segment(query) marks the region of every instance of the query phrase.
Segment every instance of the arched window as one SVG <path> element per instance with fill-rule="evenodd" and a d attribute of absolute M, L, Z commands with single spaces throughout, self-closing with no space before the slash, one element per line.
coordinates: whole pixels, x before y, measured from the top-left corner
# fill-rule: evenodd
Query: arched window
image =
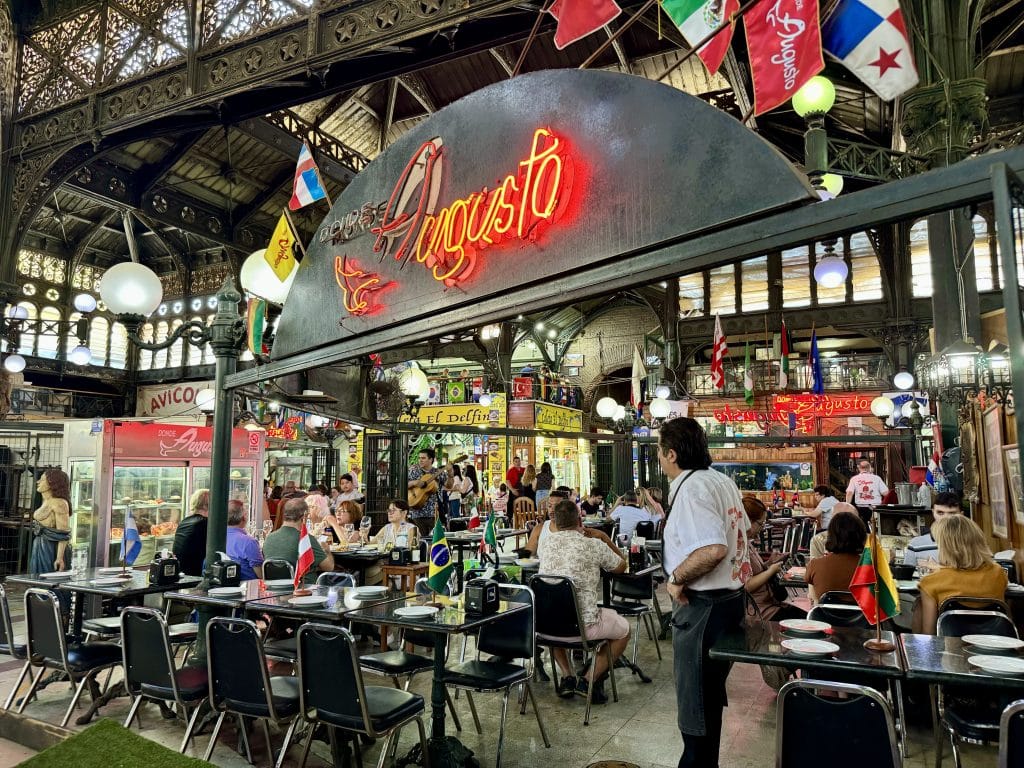
<path fill-rule="evenodd" d="M 877 301 L 883 298 L 881 273 L 879 261 L 868 236 L 862 231 L 849 236 L 849 252 L 852 271 L 854 301 Z"/>
<path fill-rule="evenodd" d="M 50 329 L 43 327 L 42 323 L 47 322 L 59 322 L 61 319 L 61 313 L 56 307 L 50 306 L 44 306 L 40 313 L 40 331 L 37 343 L 38 345 L 38 356 L 49 359 L 55 359 L 59 346 L 59 336 L 49 332 Z M 55 329 L 60 326 L 54 326 Z"/>
<path fill-rule="evenodd" d="M 704 276 L 702 271 L 679 277 L 679 300 L 681 317 L 688 317 L 703 314 L 705 307 L 704 284 Z"/>
<path fill-rule="evenodd" d="M 139 353 L 139 370 L 152 370 L 154 354 L 152 350 L 141 349 Z M 145 342 L 152 343 L 154 338 L 154 327 L 151 322 L 147 322 L 140 328 L 140 338 Z"/>
<path fill-rule="evenodd" d="M 128 339 L 126 326 L 119 322 L 114 322 L 112 327 L 111 336 L 109 367 L 123 369 L 126 367 L 128 349 Z"/>
<path fill-rule="evenodd" d="M 69 326 L 65 336 L 65 356 L 71 353 L 71 351 L 79 345 L 79 341 L 77 335 L 77 329 L 75 324 L 81 319 L 82 315 L 78 312 L 73 312 L 69 317 Z"/>
<path fill-rule="evenodd" d="M 180 367 L 182 364 L 182 348 L 184 344 L 184 339 L 179 338 L 168 350 L 168 358 L 167 367 Z M 170 328 L 170 332 L 172 333 L 183 324 L 182 320 L 179 318 L 172 321 Z"/>
<path fill-rule="evenodd" d="M 742 312 L 767 310 L 769 306 L 768 295 L 769 291 L 768 280 L 768 258 L 766 255 L 743 261 L 741 267 L 742 289 L 741 300 Z"/>
<path fill-rule="evenodd" d="M 203 353 L 203 349 L 192 344 L 186 344 L 187 365 L 192 366 L 199 365 L 202 363 Z M 199 322 L 203 322 L 202 317 L 194 316 L 189 320 Z"/>
<path fill-rule="evenodd" d="M 988 230 L 988 223 L 982 215 L 978 214 L 972 220 L 972 227 L 974 235 L 973 243 L 975 260 L 976 283 L 978 291 L 987 291 L 997 289 L 1000 283 L 996 280 L 993 271 L 992 255 L 989 247 Z"/>
<path fill-rule="evenodd" d="M 781 252 L 781 264 L 783 299 L 783 308 L 811 306 L 811 296 L 810 287 L 811 275 L 808 247 L 802 246 Z"/>
<path fill-rule="evenodd" d="M 1014 207 L 1012 213 L 1012 217 L 1017 230 L 1015 248 L 1017 255 L 1018 284 L 1024 286 L 1024 247 L 1024 234 L 1019 230 L 1024 222 L 1024 209 L 1018 207 Z M 997 268 L 999 276 L 998 285 L 1002 286 L 1002 254 L 997 244 Z"/>
<path fill-rule="evenodd" d="M 923 219 L 915 223 L 910 230 L 911 280 L 913 297 L 932 297 L 932 278 L 930 258 L 928 243 L 927 220 Z M 955 276 L 951 275 L 951 279 Z"/>
<path fill-rule="evenodd" d="M 20 302 L 17 306 L 26 310 L 27 314 L 26 320 L 21 326 L 26 330 L 22 330 L 20 336 L 18 352 L 23 355 L 35 355 L 35 350 L 36 334 L 34 330 L 28 330 L 34 327 L 33 324 L 37 317 L 37 310 L 34 304 L 27 302 Z"/>
<path fill-rule="evenodd" d="M 92 365 L 105 366 L 107 362 L 107 354 L 109 338 L 109 321 L 104 317 L 98 316 L 92 318 L 90 323 L 89 344 L 90 350 L 92 354 Z"/>
<path fill-rule="evenodd" d="M 710 314 L 734 314 L 736 310 L 736 296 L 735 265 L 729 264 L 710 270 Z"/>
<path fill-rule="evenodd" d="M 166 321 L 161 321 L 156 325 L 154 343 L 160 344 L 166 341 L 168 337 L 168 325 Z M 163 349 L 154 352 L 152 368 L 158 370 L 167 367 L 167 350 Z"/>

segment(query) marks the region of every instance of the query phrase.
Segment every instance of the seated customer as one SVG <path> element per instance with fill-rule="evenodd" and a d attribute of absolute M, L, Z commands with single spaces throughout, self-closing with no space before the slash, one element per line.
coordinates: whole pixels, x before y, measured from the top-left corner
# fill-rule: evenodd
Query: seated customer
<path fill-rule="evenodd" d="M 229 558 L 240 564 L 240 578 L 244 580 L 263 579 L 263 574 L 262 566 L 264 558 L 257 540 L 246 532 L 247 514 L 244 503 L 239 500 L 230 500 L 228 504 L 226 552 Z"/>
<path fill-rule="evenodd" d="M 826 485 L 819 485 L 814 488 L 814 493 L 816 502 L 816 506 L 811 510 L 806 512 L 806 516 L 817 520 L 819 529 L 823 531 L 827 529 L 836 507 L 840 502 L 833 496 L 830 488 Z"/>
<path fill-rule="evenodd" d="M 938 546 L 930 530 L 922 535 L 912 538 L 908 545 L 903 561 L 903 565 L 914 565 L 925 571 L 935 571 L 940 567 L 937 558 Z M 962 509 L 957 494 L 949 492 L 944 492 L 937 495 L 932 505 L 933 524 L 948 516 L 962 514 Z"/>
<path fill-rule="evenodd" d="M 809 545 L 809 559 L 814 559 L 822 557 L 826 554 L 825 544 L 827 537 L 827 530 L 823 530 L 813 536 Z M 832 508 L 832 516 L 839 513 L 857 513 L 857 509 L 851 504 L 844 502 L 837 502 Z"/>
<path fill-rule="evenodd" d="M 763 502 L 752 496 L 743 496 L 743 505 L 750 523 L 750 528 L 747 533 L 749 559 L 752 567 L 752 573 L 744 587 L 756 605 L 758 614 L 765 621 L 780 621 L 793 618 L 806 618 L 806 611 L 790 603 L 777 600 L 770 587 L 769 582 L 780 573 L 784 565 L 782 556 L 772 552 L 767 567 L 757 550 L 754 543 L 760 534 L 767 517 L 767 509 Z"/>
<path fill-rule="evenodd" d="M 408 521 L 409 505 L 404 499 L 393 499 L 389 504 L 387 511 L 389 522 L 374 535 L 369 537 L 368 541 L 376 544 L 383 549 L 401 547 L 415 548 L 418 543 L 419 530 L 416 525 Z"/>
<path fill-rule="evenodd" d="M 640 507 L 638 495 L 634 491 L 629 491 L 620 498 L 619 503 L 611 512 L 610 517 L 619 522 L 619 534 L 632 537 L 638 522 L 655 522 L 655 519 L 649 511 Z"/>
<path fill-rule="evenodd" d="M 195 490 L 190 497 L 189 502 L 190 514 L 180 522 L 175 532 L 173 544 L 173 552 L 178 559 L 181 572 L 188 575 L 203 576 L 203 565 L 206 553 L 206 543 L 208 524 L 209 490 L 204 488 Z"/>
<path fill-rule="evenodd" d="M 597 488 L 592 488 L 586 499 L 581 502 L 580 507 L 581 512 L 587 516 L 597 515 L 599 511 L 604 498 L 604 492 Z"/>
<path fill-rule="evenodd" d="M 807 566 L 806 577 L 808 585 L 808 594 L 813 604 L 818 602 L 818 597 L 830 591 L 849 591 L 849 586 L 862 554 L 867 536 L 867 528 L 857 512 L 838 512 L 833 517 L 828 530 L 825 546 L 827 551 L 825 556 L 811 560 Z"/>
<path fill-rule="evenodd" d="M 269 534 L 264 543 L 263 552 L 265 559 L 278 559 L 288 561 L 293 567 L 297 564 L 300 534 L 302 526 L 307 517 L 308 509 L 305 498 L 292 498 L 285 501 L 283 507 L 281 528 Z M 329 552 L 325 553 L 317 539 L 308 533 L 314 557 L 314 565 L 307 576 L 307 580 L 315 580 L 315 571 L 325 572 L 334 570 L 334 558 Z"/>
<path fill-rule="evenodd" d="M 325 520 L 337 541 L 344 543 L 358 543 L 361 539 L 359 528 L 363 515 L 360 505 L 354 501 L 344 500 L 337 505 L 335 514 L 329 515 Z M 349 534 L 344 527 L 349 524 L 355 526 Z"/>
<path fill-rule="evenodd" d="M 611 609 L 599 607 L 602 569 L 617 573 L 625 572 L 626 562 L 615 549 L 596 539 L 586 536 L 575 504 L 570 499 L 560 499 L 552 512 L 552 529 L 540 548 L 539 574 L 570 577 L 575 585 L 586 636 L 590 640 L 608 640 L 613 662 L 621 655 L 627 646 L 630 632 L 627 620 Z M 592 702 L 600 704 L 608 700 L 603 690 L 603 681 L 608 669 L 608 657 L 606 653 L 597 653 L 590 672 L 577 680 L 565 650 L 556 647 L 553 651 L 554 659 L 563 675 L 559 688 L 559 695 L 570 696 L 575 692 L 585 696 L 592 685 Z"/>
<path fill-rule="evenodd" d="M 949 597 L 964 596 L 1004 600 L 1008 581 L 1006 571 L 994 561 L 983 532 L 976 523 L 962 515 L 955 514 L 941 518 L 933 524 L 931 531 L 938 546 L 938 560 L 942 567 L 922 578 L 919 584 L 920 596 L 919 609 L 915 617 L 915 631 L 935 635 L 939 607 Z"/>

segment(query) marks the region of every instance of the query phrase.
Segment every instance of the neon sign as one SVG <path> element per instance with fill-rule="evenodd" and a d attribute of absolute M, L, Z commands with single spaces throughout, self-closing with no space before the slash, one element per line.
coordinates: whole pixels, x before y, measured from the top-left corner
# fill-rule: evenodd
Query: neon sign
<path fill-rule="evenodd" d="M 870 398 L 860 394 L 842 395 L 819 395 L 803 394 L 782 394 L 773 396 L 771 408 L 766 411 L 753 409 L 734 409 L 728 404 L 712 412 L 714 417 L 719 423 L 734 422 L 745 422 L 756 423 L 763 429 L 774 423 L 788 424 L 792 416 L 800 431 L 807 433 L 813 431 L 815 418 L 863 415 L 870 412 Z"/>
<path fill-rule="evenodd" d="M 366 314 L 378 308 L 370 305 L 372 294 L 390 286 L 392 282 L 382 283 L 380 277 L 375 273 L 365 272 L 356 261 L 346 256 L 335 257 L 335 279 L 343 294 L 343 305 L 350 314 L 358 316 Z"/>

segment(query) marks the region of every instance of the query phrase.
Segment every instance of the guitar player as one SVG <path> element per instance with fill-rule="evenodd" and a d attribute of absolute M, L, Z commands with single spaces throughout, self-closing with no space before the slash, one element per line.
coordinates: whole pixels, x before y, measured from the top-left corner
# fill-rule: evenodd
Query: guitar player
<path fill-rule="evenodd" d="M 411 468 L 408 475 L 408 486 L 410 490 L 427 486 L 431 480 L 437 484 L 437 492 L 429 494 L 422 506 L 410 508 L 409 513 L 409 520 L 417 526 L 422 538 L 430 542 L 441 496 L 441 489 L 449 487 L 450 481 L 448 473 L 440 469 L 435 469 L 434 465 L 436 454 L 432 448 L 425 448 L 419 452 L 417 465 Z"/>

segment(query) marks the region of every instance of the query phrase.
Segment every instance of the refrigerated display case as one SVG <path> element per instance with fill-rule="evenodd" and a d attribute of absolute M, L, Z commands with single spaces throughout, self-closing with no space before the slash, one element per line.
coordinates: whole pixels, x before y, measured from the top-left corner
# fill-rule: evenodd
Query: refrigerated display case
<path fill-rule="evenodd" d="M 149 563 L 161 549 L 171 549 L 177 525 L 189 513 L 188 502 L 193 490 L 210 487 L 212 428 L 133 421 L 99 420 L 67 422 L 65 430 L 65 452 L 70 470 L 72 511 L 72 545 L 88 545 L 91 565 L 118 564 L 126 516 L 131 510 L 142 540 L 142 548 L 135 565 Z M 263 432 L 233 429 L 232 439 L 229 498 L 245 501 L 254 525 L 262 524 L 262 470 L 265 438 Z"/>

